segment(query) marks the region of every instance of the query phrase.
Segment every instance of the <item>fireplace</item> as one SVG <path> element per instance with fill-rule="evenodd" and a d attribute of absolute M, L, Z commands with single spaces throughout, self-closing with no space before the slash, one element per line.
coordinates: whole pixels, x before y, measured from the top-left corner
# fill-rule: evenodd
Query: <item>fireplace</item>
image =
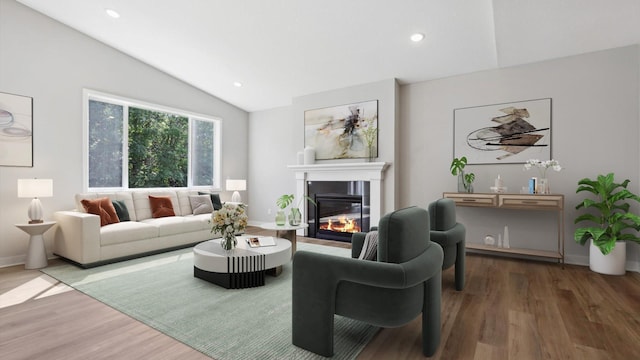
<path fill-rule="evenodd" d="M 314 222 L 316 238 L 343 241 L 350 242 L 352 234 L 355 232 L 367 231 L 369 228 L 369 216 L 364 214 L 363 199 L 362 195 L 328 194 L 316 194 L 315 199 L 317 206 Z"/>
<path fill-rule="evenodd" d="M 308 182 L 308 194 L 316 202 L 316 206 L 309 206 L 307 222 L 309 223 L 308 236 L 323 239 L 350 242 L 352 233 L 361 231 L 365 232 L 369 230 L 370 225 L 369 200 L 369 183 L 364 181 L 322 181 L 320 182 Z"/>
<path fill-rule="evenodd" d="M 363 223 L 370 224 L 377 224 L 385 208 L 384 203 L 385 198 L 393 203 L 393 195 L 392 186 L 384 186 L 385 171 L 391 164 L 386 162 L 334 163 L 323 163 L 303 165 L 291 165 L 287 166 L 295 173 L 296 183 L 296 199 L 307 195 L 313 199 L 316 194 L 338 193 L 350 195 L 362 195 Z M 297 235 L 315 237 L 315 206 L 306 204 L 301 207 L 302 217 L 309 224 L 308 228 L 297 230 Z M 390 188 L 389 193 L 385 197 L 384 188 Z M 362 231 L 368 231 L 368 227 L 363 227 Z"/>

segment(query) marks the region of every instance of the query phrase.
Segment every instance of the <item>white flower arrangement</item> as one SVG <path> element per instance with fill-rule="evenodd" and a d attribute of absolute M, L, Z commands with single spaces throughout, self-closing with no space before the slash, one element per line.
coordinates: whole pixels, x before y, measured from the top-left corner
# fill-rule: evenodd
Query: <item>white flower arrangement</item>
<path fill-rule="evenodd" d="M 553 170 L 558 172 L 562 170 L 562 168 L 557 160 L 549 160 L 543 161 L 536 159 L 528 159 L 524 165 L 524 170 L 529 170 L 534 167 L 538 168 L 540 172 L 541 178 L 546 178 L 546 173 L 549 168 L 552 168 Z"/>
<path fill-rule="evenodd" d="M 246 204 L 234 204 L 224 203 L 221 209 L 214 211 L 211 216 L 211 221 L 212 225 L 211 232 L 218 232 L 225 237 L 225 235 L 232 236 L 237 233 L 242 232 L 246 228 L 248 219 L 245 208 Z"/>

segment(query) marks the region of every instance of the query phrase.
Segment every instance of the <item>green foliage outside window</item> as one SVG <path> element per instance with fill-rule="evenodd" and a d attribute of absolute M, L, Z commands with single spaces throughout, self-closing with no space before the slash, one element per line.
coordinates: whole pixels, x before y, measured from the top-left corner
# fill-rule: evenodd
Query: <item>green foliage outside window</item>
<path fill-rule="evenodd" d="M 178 187 L 187 187 L 188 158 L 188 133 L 189 123 L 188 118 L 160 112 L 129 107 L 129 188 Z"/>

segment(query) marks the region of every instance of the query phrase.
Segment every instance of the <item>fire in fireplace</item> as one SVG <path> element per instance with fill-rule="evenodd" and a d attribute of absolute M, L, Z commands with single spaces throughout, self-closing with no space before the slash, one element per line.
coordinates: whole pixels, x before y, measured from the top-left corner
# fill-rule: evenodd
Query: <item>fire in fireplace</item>
<path fill-rule="evenodd" d="M 363 199 L 362 195 L 331 194 L 315 194 L 315 200 L 317 205 L 316 216 L 314 223 L 316 227 L 315 236 L 318 238 L 350 242 L 352 233 L 362 231 L 364 228 L 369 229 L 368 218 L 363 215 Z"/>

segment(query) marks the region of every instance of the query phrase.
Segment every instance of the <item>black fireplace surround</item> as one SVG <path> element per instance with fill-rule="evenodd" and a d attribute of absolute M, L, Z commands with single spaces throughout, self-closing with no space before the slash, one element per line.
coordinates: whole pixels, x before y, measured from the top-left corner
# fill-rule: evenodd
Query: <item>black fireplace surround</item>
<path fill-rule="evenodd" d="M 310 205 L 309 208 L 307 222 L 309 223 L 308 236 L 315 238 L 350 242 L 352 233 L 360 231 L 368 231 L 370 226 L 369 221 L 369 183 L 365 181 L 321 181 L 307 183 L 309 196 L 316 201 L 316 206 Z"/>

